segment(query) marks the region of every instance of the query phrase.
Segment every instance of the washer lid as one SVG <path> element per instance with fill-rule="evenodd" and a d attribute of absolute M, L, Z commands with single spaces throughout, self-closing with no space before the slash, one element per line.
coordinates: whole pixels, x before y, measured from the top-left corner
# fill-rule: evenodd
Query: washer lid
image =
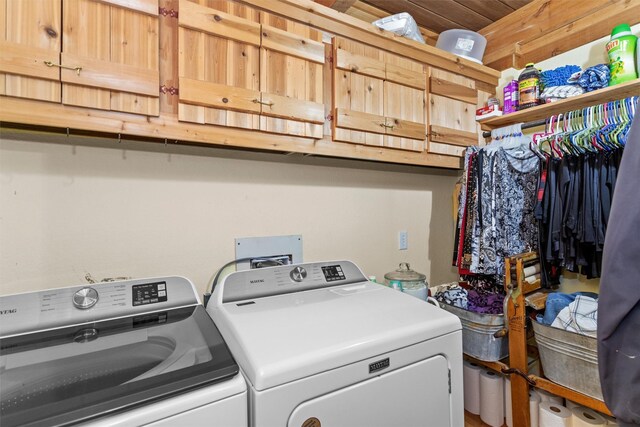
<path fill-rule="evenodd" d="M 145 313 L 137 316 L 125 317 L 18 335 L 0 339 L 0 422 L 1 426 L 58 425 L 86 421 L 146 403 L 169 397 L 175 394 L 232 378 L 239 370 L 219 332 L 201 305 Z"/>
<path fill-rule="evenodd" d="M 377 284 L 365 281 L 354 284 L 330 287 L 258 298 L 251 301 L 236 301 L 220 304 L 210 304 L 207 309 L 213 318 L 246 376 L 257 390 L 262 390 L 362 360 L 370 357 L 450 333 L 461 329 L 460 321 L 456 316 L 416 298 Z"/>

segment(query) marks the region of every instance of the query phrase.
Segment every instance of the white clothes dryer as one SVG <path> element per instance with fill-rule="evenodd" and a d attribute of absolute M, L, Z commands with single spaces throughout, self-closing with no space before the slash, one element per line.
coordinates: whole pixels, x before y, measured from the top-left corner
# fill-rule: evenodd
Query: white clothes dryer
<path fill-rule="evenodd" d="M 463 426 L 462 341 L 461 324 L 457 317 L 424 301 L 369 281 L 357 266 L 347 260 L 282 266 L 232 273 L 215 289 L 207 307 L 247 380 L 249 389 L 249 425 L 259 427 L 358 427 Z"/>
<path fill-rule="evenodd" d="M 46 425 L 139 426 L 204 426 L 247 427 L 247 384 L 219 332 L 201 304 L 191 282 L 181 277 L 161 277 L 56 289 L 0 297 L 0 423 L 1 427 Z"/>

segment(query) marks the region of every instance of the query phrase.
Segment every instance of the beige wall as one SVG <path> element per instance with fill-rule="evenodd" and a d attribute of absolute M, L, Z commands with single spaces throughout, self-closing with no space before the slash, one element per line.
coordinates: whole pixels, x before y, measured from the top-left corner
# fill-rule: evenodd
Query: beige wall
<path fill-rule="evenodd" d="M 202 293 L 218 267 L 234 258 L 234 237 L 302 234 L 304 261 L 346 258 L 354 261 L 367 273 L 381 278 L 401 261 L 409 261 L 415 270 L 426 273 L 431 284 L 457 279 L 450 265 L 453 227 L 451 193 L 458 173 L 447 171 L 294 155 L 271 154 L 127 141 L 28 132 L 3 129 L 0 145 L 0 295 L 84 283 L 86 273 L 97 279 L 121 276 L 140 277 L 175 274 L 189 277 Z M 397 250 L 397 232 L 408 230 L 409 250 Z"/>

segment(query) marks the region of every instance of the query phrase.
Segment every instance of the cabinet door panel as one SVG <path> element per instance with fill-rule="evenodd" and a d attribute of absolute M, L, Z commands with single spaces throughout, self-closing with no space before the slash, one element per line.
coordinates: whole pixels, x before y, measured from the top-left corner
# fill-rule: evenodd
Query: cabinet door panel
<path fill-rule="evenodd" d="M 262 46 L 266 49 L 275 51 L 300 58 L 320 64 L 324 63 L 324 45 L 320 42 L 304 37 L 264 24 L 262 25 Z"/>
<path fill-rule="evenodd" d="M 63 52 L 70 55 L 74 55 L 78 58 L 110 62 L 110 5 L 98 3 L 88 0 L 65 0 L 63 4 L 63 21 L 64 25 Z M 63 85 L 62 102 L 66 104 L 98 108 L 106 110 L 110 109 L 110 91 L 97 88 L 69 84 Z M 81 63 L 75 63 L 71 66 L 81 66 Z"/>
<path fill-rule="evenodd" d="M 264 78 L 261 86 L 263 94 L 262 99 L 263 105 L 262 114 L 270 116 L 305 121 L 313 123 L 322 124 L 324 120 L 324 106 L 322 102 L 322 92 L 311 88 L 317 88 L 316 78 L 321 77 L 322 66 L 306 60 L 267 50 L 263 50 Z M 316 71 L 308 71 L 312 68 Z M 309 83 L 307 79 L 312 79 Z"/>
<path fill-rule="evenodd" d="M 155 14 L 149 14 L 151 1 L 127 3 L 127 8 L 91 0 L 63 0 L 64 33 L 61 62 L 64 67 L 83 67 L 79 74 L 72 70 L 63 69 L 61 75 L 63 83 L 63 103 L 88 107 L 153 115 L 159 115 L 159 26 L 157 14 L 157 0 L 155 0 Z M 142 11 L 132 9 L 137 6 L 142 6 Z"/>
<path fill-rule="evenodd" d="M 23 76 L 28 76 L 45 80 L 59 81 L 60 77 L 60 68 L 53 66 L 49 67 L 44 64 L 45 60 L 56 65 L 58 63 L 59 53 L 49 49 L 27 46 L 21 44 L 4 41 L 0 41 L 0 72 Z"/>
<path fill-rule="evenodd" d="M 58 65 L 59 54 L 61 47 L 61 0 L 38 1 L 34 0 L 1 0 L 0 5 L 0 48 L 2 52 L 0 58 L 0 84 L 2 93 L 10 96 L 23 97 L 55 102 L 61 102 L 61 90 L 59 80 L 59 68 L 48 68 L 43 61 L 49 61 Z"/>
<path fill-rule="evenodd" d="M 260 89 L 262 93 L 261 130 L 315 138 L 321 138 L 324 119 L 324 110 L 322 84 L 323 79 L 324 47 L 321 33 L 305 25 L 263 12 L 261 17 L 262 29 L 262 41 L 260 71 Z"/>
<path fill-rule="evenodd" d="M 188 28 L 209 34 L 229 39 L 238 41 L 256 46 L 260 46 L 260 26 L 258 22 L 254 22 L 244 17 L 239 17 L 227 12 L 210 7 L 206 7 L 187 0 L 181 0 L 179 18 L 180 26 L 184 28 Z"/>
<path fill-rule="evenodd" d="M 406 66 L 414 61 L 400 60 L 401 65 L 396 65 L 392 63 L 386 63 L 385 78 L 388 81 L 400 84 L 422 90 L 426 90 L 426 75 L 421 66 L 415 71 Z"/>
<path fill-rule="evenodd" d="M 343 49 L 336 49 L 335 58 L 336 68 L 380 79 L 385 79 L 385 63 L 381 61 L 352 53 Z"/>
<path fill-rule="evenodd" d="M 211 1 L 205 2 L 201 5 L 184 0 L 180 2 L 179 26 L 179 72 L 180 86 L 178 118 L 183 121 L 253 129 L 259 129 L 260 104 L 254 101 L 260 101 L 259 84 L 259 33 L 258 13 L 247 7 L 238 5 L 233 2 Z"/>
<path fill-rule="evenodd" d="M 120 86 L 111 88 L 111 110 L 123 111 L 148 115 L 159 115 L 159 35 L 158 0 L 110 0 L 124 3 L 131 9 L 116 7 L 111 7 L 111 68 L 116 67 L 119 74 Z M 127 87 L 123 86 L 126 81 Z"/>
<path fill-rule="evenodd" d="M 207 82 L 193 79 L 182 78 L 180 88 L 181 98 L 184 102 L 195 105 L 211 106 L 223 108 L 231 110 L 248 111 L 252 111 L 259 115 L 261 108 L 259 103 L 261 96 L 259 91 Z"/>
<path fill-rule="evenodd" d="M 416 123 L 418 129 L 422 128 L 421 133 L 414 131 L 412 135 L 405 134 L 401 135 L 421 139 L 426 139 L 425 112 L 425 94 L 423 90 L 416 89 L 390 82 L 385 82 L 384 87 L 384 115 L 392 120 L 398 119 L 400 121 Z"/>
<path fill-rule="evenodd" d="M 204 81 L 204 64 L 200 62 L 200 58 L 204 58 L 205 53 L 205 36 L 203 33 L 187 29 L 180 27 L 178 36 L 179 54 L 179 86 L 181 89 L 185 80 Z M 206 108 L 203 106 L 186 103 L 183 99 L 186 92 L 179 91 L 178 120 L 203 124 L 205 121 Z M 220 81 L 219 77 L 214 81 Z"/>
<path fill-rule="evenodd" d="M 432 68 L 428 71 L 430 75 L 429 114 L 429 144 L 428 149 L 430 153 L 454 156 L 462 156 L 466 146 L 471 145 L 478 140 L 479 125 L 475 122 L 475 110 L 478 104 L 482 104 L 486 98 L 480 98 L 480 93 L 476 88 L 474 80 L 446 71 Z"/>
<path fill-rule="evenodd" d="M 61 78 L 62 82 L 76 85 L 93 87 L 107 90 L 128 92 L 151 96 L 158 92 L 159 85 L 155 73 L 147 68 L 136 67 L 123 64 L 115 64 L 110 62 L 62 52 L 61 57 L 61 64 L 66 67 L 61 70 Z M 81 67 L 79 72 L 70 68 Z"/>
<path fill-rule="evenodd" d="M 475 109 L 475 105 L 466 103 L 437 95 L 430 95 L 430 124 L 470 132 L 476 132 Z"/>
<path fill-rule="evenodd" d="M 414 151 L 423 151 L 425 146 L 427 129 L 426 128 L 426 97 L 427 75 L 424 65 L 410 59 L 387 52 L 385 52 L 386 73 L 384 91 L 384 109 L 387 125 L 393 125 L 387 128 L 385 139 L 385 146 Z"/>
<path fill-rule="evenodd" d="M 426 134 L 425 91 L 391 82 L 385 81 L 384 100 L 384 110 L 386 118 L 385 123 L 387 125 L 386 129 L 385 146 L 414 151 L 423 151 L 425 146 Z"/>
<path fill-rule="evenodd" d="M 385 123 L 384 108 L 384 81 L 378 78 L 343 70 L 334 69 L 333 73 L 334 81 L 334 140 L 360 144 L 382 146 L 384 142 L 383 138 L 384 128 L 380 125 Z M 344 116 L 343 112 L 349 112 L 349 120 Z"/>
<path fill-rule="evenodd" d="M 286 96 L 278 96 L 280 95 L 262 93 L 262 109 L 261 113 L 268 116 L 294 120 L 299 120 L 318 124 L 322 124 L 324 120 L 324 105 L 319 103 L 296 99 Z"/>
<path fill-rule="evenodd" d="M 350 129 L 365 132 L 369 132 L 383 134 L 385 133 L 385 125 L 384 116 L 381 121 L 379 116 L 366 113 L 355 110 L 350 110 L 337 108 L 335 111 L 335 116 L 336 126 L 346 129 Z"/>

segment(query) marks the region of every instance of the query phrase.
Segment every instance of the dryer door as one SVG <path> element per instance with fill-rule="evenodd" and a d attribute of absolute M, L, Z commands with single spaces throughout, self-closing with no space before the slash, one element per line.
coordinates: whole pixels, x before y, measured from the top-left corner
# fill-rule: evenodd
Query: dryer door
<path fill-rule="evenodd" d="M 439 355 L 318 397 L 303 403 L 296 407 L 289 418 L 288 427 L 318 427 L 325 426 L 339 427 L 439 426 L 451 426 L 451 405 L 449 387 L 449 367 L 445 356 Z"/>

